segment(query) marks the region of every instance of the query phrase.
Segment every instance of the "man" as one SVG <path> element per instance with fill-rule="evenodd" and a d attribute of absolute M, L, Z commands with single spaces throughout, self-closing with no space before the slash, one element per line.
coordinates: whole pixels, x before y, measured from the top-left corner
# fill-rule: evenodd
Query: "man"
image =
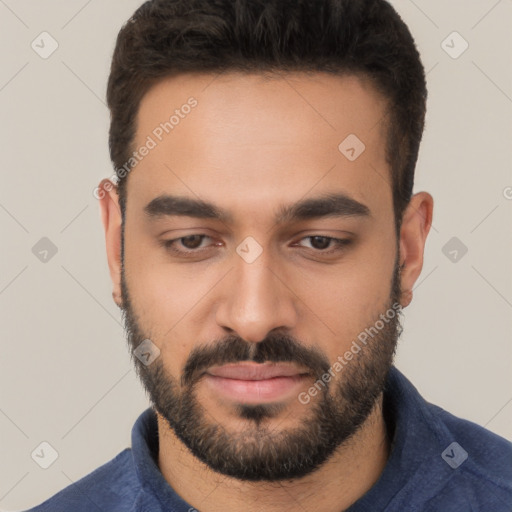
<path fill-rule="evenodd" d="M 114 299 L 122 310 L 134 364 L 153 405 L 138 418 L 132 432 L 132 447 L 41 505 L 33 511 L 283 511 L 292 509 L 310 511 L 512 511 L 512 446 L 508 441 L 426 402 L 393 364 L 403 308 L 411 304 L 413 287 L 422 269 L 423 253 L 432 218 L 433 198 L 426 192 L 412 194 L 414 171 L 424 124 L 426 91 L 424 71 L 409 30 L 385 0 L 313 0 L 301 2 L 238 0 L 152 0 L 141 6 L 119 33 L 106 95 L 111 113 L 110 150 L 118 183 L 103 179 L 98 188 Z"/>

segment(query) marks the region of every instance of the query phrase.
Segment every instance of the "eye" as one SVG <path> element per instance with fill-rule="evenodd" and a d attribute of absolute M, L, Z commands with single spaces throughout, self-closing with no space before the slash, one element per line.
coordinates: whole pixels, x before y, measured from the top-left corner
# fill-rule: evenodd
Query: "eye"
<path fill-rule="evenodd" d="M 327 254 L 343 250 L 344 248 L 352 243 L 352 239 L 339 239 L 337 238 L 319 235 L 312 235 L 305 237 L 300 240 L 310 240 L 311 248 L 318 252 L 322 253 Z M 327 248 L 332 247 L 332 244 L 334 244 L 333 248 L 329 249 Z"/>
<path fill-rule="evenodd" d="M 198 253 L 208 248 L 208 246 L 204 247 L 200 247 L 205 238 L 211 238 L 207 235 L 201 234 L 194 234 L 183 237 L 175 239 L 169 240 L 164 240 L 162 243 L 166 249 L 177 254 L 185 254 Z M 185 250 L 182 249 L 184 246 Z"/>

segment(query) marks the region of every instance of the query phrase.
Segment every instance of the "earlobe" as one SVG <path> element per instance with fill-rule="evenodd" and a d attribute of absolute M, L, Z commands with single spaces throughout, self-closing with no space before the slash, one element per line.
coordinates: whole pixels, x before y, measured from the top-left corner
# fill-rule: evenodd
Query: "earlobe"
<path fill-rule="evenodd" d="M 108 264 L 113 287 L 112 295 L 114 300 L 119 307 L 122 307 L 121 278 L 121 238 L 122 220 L 117 189 L 116 185 L 108 179 L 103 179 L 100 183 L 98 189 L 100 191 L 99 196 L 101 216 L 104 229 Z"/>
<path fill-rule="evenodd" d="M 117 306 L 121 309 L 123 309 L 123 306 L 122 297 L 115 291 L 112 292 L 112 297 Z"/>
<path fill-rule="evenodd" d="M 426 240 L 432 223 L 433 207 L 433 199 L 431 195 L 426 192 L 419 192 L 412 197 L 404 213 L 400 233 L 400 253 L 402 270 L 401 273 L 401 303 L 402 307 L 406 307 L 411 303 L 413 294 L 413 286 L 420 274 L 423 266 L 423 257 Z"/>

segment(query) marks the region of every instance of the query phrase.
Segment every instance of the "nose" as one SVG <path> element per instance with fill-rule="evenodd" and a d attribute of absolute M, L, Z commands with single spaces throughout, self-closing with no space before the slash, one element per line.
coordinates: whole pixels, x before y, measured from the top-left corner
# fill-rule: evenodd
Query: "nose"
<path fill-rule="evenodd" d="M 291 283 L 287 283 L 286 275 L 279 270 L 279 266 L 269 261 L 271 256 L 265 251 L 254 261 L 250 264 L 235 254 L 234 259 L 235 268 L 228 274 L 229 278 L 225 280 L 220 291 L 222 295 L 216 311 L 216 323 L 231 334 L 236 334 L 247 341 L 252 342 L 259 342 L 265 339 L 269 332 L 279 329 L 287 331 L 294 328 L 298 319 L 296 304 L 296 297 L 293 293 Z"/>

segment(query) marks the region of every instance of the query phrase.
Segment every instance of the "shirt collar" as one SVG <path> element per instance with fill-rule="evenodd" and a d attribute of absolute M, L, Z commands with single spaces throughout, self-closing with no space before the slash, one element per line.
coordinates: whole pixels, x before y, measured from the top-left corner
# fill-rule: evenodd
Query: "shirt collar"
<path fill-rule="evenodd" d="M 193 510 L 172 488 L 163 476 L 158 466 L 159 439 L 157 417 L 155 411 L 150 407 L 143 412 L 136 421 L 132 430 L 132 455 L 136 473 L 141 486 L 141 494 L 139 498 L 139 506 L 143 504 L 147 507 L 151 505 L 151 510 L 170 510 L 178 512 Z M 162 508 L 156 509 L 157 504 Z"/>
<path fill-rule="evenodd" d="M 392 439 L 389 458 L 384 469 L 376 483 L 370 488 L 368 492 L 350 507 L 346 512 L 355 512 L 371 510 L 383 510 L 400 492 L 416 472 L 420 471 L 427 465 L 431 467 L 437 464 L 442 468 L 443 463 L 440 456 L 446 436 L 445 428 L 433 414 L 428 404 L 413 385 L 394 365 L 388 375 L 384 392 L 383 409 L 388 431 L 392 428 Z"/>

